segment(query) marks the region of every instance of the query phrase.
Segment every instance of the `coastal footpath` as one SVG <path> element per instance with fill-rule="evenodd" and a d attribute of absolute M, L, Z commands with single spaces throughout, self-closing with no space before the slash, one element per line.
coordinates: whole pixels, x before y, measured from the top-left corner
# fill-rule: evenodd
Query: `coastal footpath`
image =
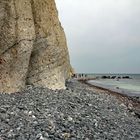
<path fill-rule="evenodd" d="M 140 119 L 139 112 L 140 106 L 139 102 L 135 102 L 130 100 L 126 97 L 122 97 L 114 96 L 113 93 L 93 87 L 75 80 L 70 80 L 72 81 L 67 82 L 67 90 L 53 90 L 46 88 L 40 88 L 32 86 L 27 86 L 24 91 L 11 94 L 0 94 L 0 140 L 64 140 L 140 140 Z"/>

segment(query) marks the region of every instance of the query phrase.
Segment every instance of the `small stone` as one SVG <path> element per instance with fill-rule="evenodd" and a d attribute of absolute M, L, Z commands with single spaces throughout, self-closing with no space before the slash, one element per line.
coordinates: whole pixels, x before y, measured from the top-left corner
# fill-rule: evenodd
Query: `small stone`
<path fill-rule="evenodd" d="M 22 128 L 20 127 L 18 127 L 17 130 L 18 131 Z"/>
<path fill-rule="evenodd" d="M 99 126 L 98 125 L 97 121 L 96 123 L 95 121 L 95 127 Z"/>
<path fill-rule="evenodd" d="M 14 135 L 13 130 L 10 130 L 7 134 L 8 139 L 9 138 L 12 138 Z"/>
<path fill-rule="evenodd" d="M 34 121 L 33 124 L 36 125 L 39 123 L 36 121 Z"/>
<path fill-rule="evenodd" d="M 73 119 L 73 118 L 69 116 L 68 119 L 68 121 L 72 121 Z"/>
<path fill-rule="evenodd" d="M 53 121 L 51 121 L 53 120 L 49 121 L 49 127 L 48 125 L 49 129 L 54 130 L 55 129 L 55 125 Z"/>
<path fill-rule="evenodd" d="M 14 115 L 15 113 L 14 112 L 10 112 L 10 115 Z"/>
<path fill-rule="evenodd" d="M 48 138 L 49 136 L 50 135 L 46 132 L 43 134 L 45 135 L 43 136 Z"/>
<path fill-rule="evenodd" d="M 93 104 L 88 104 L 89 107 L 93 106 L 91 105 Z"/>
<path fill-rule="evenodd" d="M 28 114 L 28 111 L 26 110 L 25 109 L 24 114 Z"/>
<path fill-rule="evenodd" d="M 28 115 L 32 115 L 32 111 L 30 111 L 29 110 Z"/>
<path fill-rule="evenodd" d="M 19 109 L 22 110 L 25 108 L 25 107 L 21 105 L 22 106 L 18 106 Z"/>
<path fill-rule="evenodd" d="M 38 139 L 42 138 L 42 134 L 40 133 L 38 134 L 37 134 L 36 138 Z"/>
<path fill-rule="evenodd" d="M 42 136 L 38 139 L 40 140 L 44 140 L 43 136 Z"/>
<path fill-rule="evenodd" d="M 125 107 L 127 106 L 123 103 L 121 103 L 120 106 Z"/>
<path fill-rule="evenodd" d="M 0 108 L 0 113 L 6 113 L 6 109 L 4 108 Z"/>
<path fill-rule="evenodd" d="M 135 113 L 136 112 L 131 112 L 131 116 L 132 114 L 134 117 Z"/>
<path fill-rule="evenodd" d="M 64 133 L 62 134 L 63 138 L 67 139 L 70 138 L 70 133 Z"/>
<path fill-rule="evenodd" d="M 31 116 L 33 117 L 31 118 L 36 119 L 36 116 L 34 115 Z"/>

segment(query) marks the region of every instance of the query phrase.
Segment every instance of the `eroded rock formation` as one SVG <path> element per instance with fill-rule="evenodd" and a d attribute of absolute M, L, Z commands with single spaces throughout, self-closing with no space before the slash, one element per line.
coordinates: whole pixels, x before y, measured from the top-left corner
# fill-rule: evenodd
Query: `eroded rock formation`
<path fill-rule="evenodd" d="M 8 93 L 20 91 L 24 88 L 26 84 L 32 84 L 38 86 L 47 87 L 53 89 L 60 89 L 65 88 L 65 80 L 69 77 L 71 72 L 71 68 L 69 60 L 69 56 L 66 42 L 65 35 L 58 18 L 58 15 L 54 0 L 0 0 L 0 92 L 8 92 Z"/>

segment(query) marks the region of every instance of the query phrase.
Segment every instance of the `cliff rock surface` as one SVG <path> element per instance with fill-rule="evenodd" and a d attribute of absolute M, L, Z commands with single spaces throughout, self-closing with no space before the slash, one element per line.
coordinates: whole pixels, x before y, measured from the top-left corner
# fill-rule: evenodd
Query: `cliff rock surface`
<path fill-rule="evenodd" d="M 8 93 L 20 91 L 24 88 L 26 84 L 31 84 L 37 86 L 47 87 L 51 89 L 60 89 L 65 88 L 65 80 L 70 77 L 71 69 L 65 35 L 58 18 L 58 14 L 54 0 L 0 0 L 0 92 L 6 92 Z"/>

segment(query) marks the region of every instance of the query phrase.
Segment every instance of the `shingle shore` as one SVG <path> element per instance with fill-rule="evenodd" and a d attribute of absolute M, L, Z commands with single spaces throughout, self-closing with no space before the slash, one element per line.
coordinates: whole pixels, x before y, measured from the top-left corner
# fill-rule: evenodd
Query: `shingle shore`
<path fill-rule="evenodd" d="M 86 85 L 79 82 L 73 80 L 67 83 L 67 90 L 59 90 L 53 91 L 46 88 L 40 88 L 29 86 L 24 91 L 20 93 L 6 94 L 0 94 L 0 140 L 106 140 L 140 140 L 140 120 L 133 111 L 129 109 L 125 104 L 121 102 L 114 96 L 102 93 L 100 94 L 91 89 Z"/>

